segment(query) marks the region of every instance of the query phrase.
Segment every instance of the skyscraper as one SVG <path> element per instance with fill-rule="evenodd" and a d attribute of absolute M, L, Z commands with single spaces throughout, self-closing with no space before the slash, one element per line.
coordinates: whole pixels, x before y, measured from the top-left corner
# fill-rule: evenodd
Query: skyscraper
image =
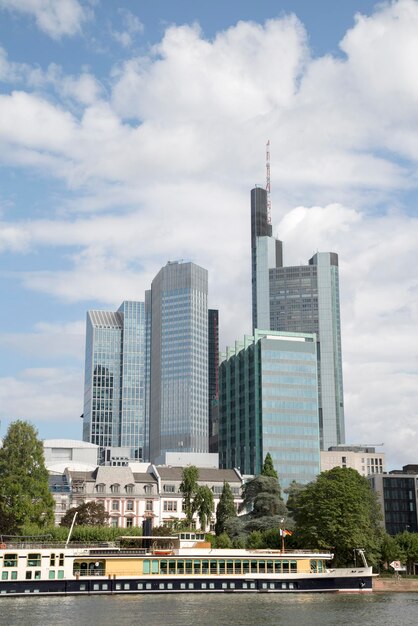
<path fill-rule="evenodd" d="M 340 316 L 339 289 L 338 254 L 330 252 L 317 253 L 309 261 L 308 265 L 283 267 L 282 243 L 272 236 L 271 226 L 268 222 L 266 189 L 256 188 L 251 191 L 251 221 L 253 328 L 269 328 L 276 331 L 316 333 L 317 337 L 319 395 L 319 417 L 321 441 L 321 450 L 345 442 Z"/>
<path fill-rule="evenodd" d="M 208 381 L 209 403 L 209 452 L 218 453 L 218 431 L 219 409 L 219 311 L 214 309 L 209 309 L 208 314 Z"/>
<path fill-rule="evenodd" d="M 129 448 L 129 457 L 133 460 L 142 460 L 144 456 L 145 432 L 146 419 L 145 412 L 145 313 L 144 302 L 124 301 L 117 312 L 101 311 L 88 311 L 87 316 L 85 371 L 85 384 L 83 440 L 99 445 L 99 459 L 103 464 L 105 448 L 120 447 Z"/>
<path fill-rule="evenodd" d="M 279 476 L 282 488 L 288 487 L 293 480 L 304 484 L 314 479 L 320 470 L 317 364 L 315 334 L 290 333 L 256 330 L 254 336 L 244 338 L 244 342 L 238 342 L 221 357 L 219 380 L 219 451 L 221 468 L 239 468 L 243 474 L 257 474 L 261 472 L 265 455 L 269 452 Z"/>
<path fill-rule="evenodd" d="M 150 348 L 150 458 L 152 462 L 165 451 L 208 452 L 208 276 L 206 270 L 190 262 L 170 262 L 160 270 L 152 282 L 150 294 L 146 298 L 151 323 Z"/>

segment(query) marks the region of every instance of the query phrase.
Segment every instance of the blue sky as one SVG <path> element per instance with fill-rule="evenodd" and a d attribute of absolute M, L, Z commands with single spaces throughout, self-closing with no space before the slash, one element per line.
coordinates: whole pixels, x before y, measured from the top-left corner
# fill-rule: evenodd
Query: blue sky
<path fill-rule="evenodd" d="M 418 1 L 410 0 L 388 2 L 308 0 L 247 2 L 236 0 L 193 1 L 0 0 L 0 286 L 2 297 L 0 311 L 0 436 L 13 418 L 30 419 L 43 437 L 81 437 L 85 313 L 88 308 L 117 308 L 123 299 L 141 299 L 155 273 L 170 259 L 190 259 L 210 270 L 210 306 L 220 309 L 221 349 L 250 332 L 249 189 L 265 182 L 265 143 L 271 141 L 272 220 L 275 234 L 285 241 L 285 264 L 305 263 L 316 250 L 333 250 L 340 254 L 340 268 L 347 441 L 370 444 L 383 442 L 389 468 L 414 461 L 418 440 L 417 344 L 418 288 L 416 261 L 418 250 L 417 182 L 418 149 Z"/>

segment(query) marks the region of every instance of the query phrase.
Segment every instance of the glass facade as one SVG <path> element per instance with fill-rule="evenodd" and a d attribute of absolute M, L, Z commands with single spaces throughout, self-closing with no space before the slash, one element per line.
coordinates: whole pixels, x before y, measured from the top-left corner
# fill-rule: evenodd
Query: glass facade
<path fill-rule="evenodd" d="M 144 448 L 145 432 L 145 314 L 144 303 L 125 301 L 117 312 L 99 311 L 90 311 L 87 314 L 83 440 L 99 445 L 99 461 L 104 463 L 104 448 L 124 446 L 130 448 L 130 459 L 142 461 Z"/>
<path fill-rule="evenodd" d="M 252 238 L 253 322 L 262 321 L 264 327 L 277 331 L 311 333 L 317 334 L 319 410 L 321 441 L 321 449 L 327 450 L 331 446 L 345 442 L 342 365 L 339 291 L 338 255 L 334 253 L 318 253 L 311 258 L 308 265 L 284 267 L 282 257 L 282 243 L 274 238 L 264 225 L 267 218 L 267 207 L 265 191 L 258 188 L 251 191 Z M 254 234 L 254 225 L 261 224 Z M 254 211 L 259 216 L 253 217 Z"/>
<path fill-rule="evenodd" d="M 150 367 L 151 378 L 150 397 L 150 456 L 153 461 L 165 451 L 208 452 L 208 338 L 207 271 L 192 263 L 169 262 L 157 275 L 152 282 L 149 305 L 151 318 Z"/>
<path fill-rule="evenodd" d="M 242 344 L 238 344 L 224 356 L 220 368 L 220 427 L 219 440 L 220 468 L 238 467 L 242 473 L 255 474 L 260 473 L 265 455 L 270 451 L 282 488 L 286 488 L 293 480 L 303 483 L 313 480 L 320 471 L 319 425 L 316 338 L 314 334 L 288 333 L 256 330 L 254 337 L 247 337 Z"/>

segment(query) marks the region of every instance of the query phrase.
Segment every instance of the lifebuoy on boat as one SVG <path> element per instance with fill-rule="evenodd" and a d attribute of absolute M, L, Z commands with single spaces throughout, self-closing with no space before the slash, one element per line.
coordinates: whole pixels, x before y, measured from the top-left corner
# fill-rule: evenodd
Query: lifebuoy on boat
<path fill-rule="evenodd" d="M 6 549 L 6 544 L 2 543 L 0 543 L 0 549 Z"/>

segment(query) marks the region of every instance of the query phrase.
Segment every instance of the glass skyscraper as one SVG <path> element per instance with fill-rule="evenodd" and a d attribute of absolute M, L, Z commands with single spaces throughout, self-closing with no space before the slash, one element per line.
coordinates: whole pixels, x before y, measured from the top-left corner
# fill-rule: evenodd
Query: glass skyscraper
<path fill-rule="evenodd" d="M 319 396 L 319 418 L 322 450 L 345 442 L 340 316 L 338 255 L 332 252 L 318 253 L 312 257 L 307 265 L 284 267 L 282 255 L 282 243 L 273 237 L 267 214 L 267 194 L 265 189 L 259 187 L 251 190 L 251 225 L 253 317 L 253 327 L 268 328 L 276 331 L 316 333 L 317 337 Z"/>
<path fill-rule="evenodd" d="M 235 347 L 222 354 L 219 375 L 219 451 L 221 468 L 239 468 L 243 474 L 260 474 L 266 453 L 270 452 L 283 489 L 288 487 L 293 480 L 304 484 L 314 479 L 320 471 L 320 459 L 316 338 L 314 334 L 290 333 L 256 330 L 254 336 L 246 337 L 242 343 L 236 342 Z"/>
<path fill-rule="evenodd" d="M 154 462 L 164 451 L 208 452 L 209 433 L 208 424 L 208 276 L 206 270 L 190 262 L 168 262 L 152 281 L 151 289 L 146 298 L 150 323 L 150 420 L 149 424 L 150 444 L 150 459 Z"/>
<path fill-rule="evenodd" d="M 99 462 L 104 463 L 104 452 L 106 448 L 115 447 L 129 448 L 129 457 L 133 460 L 142 460 L 144 456 L 144 447 L 146 438 L 145 371 L 146 354 L 145 329 L 145 309 L 144 302 L 124 301 L 117 312 L 99 311 L 87 311 L 85 375 L 85 384 L 83 440 L 99 445 Z"/>

